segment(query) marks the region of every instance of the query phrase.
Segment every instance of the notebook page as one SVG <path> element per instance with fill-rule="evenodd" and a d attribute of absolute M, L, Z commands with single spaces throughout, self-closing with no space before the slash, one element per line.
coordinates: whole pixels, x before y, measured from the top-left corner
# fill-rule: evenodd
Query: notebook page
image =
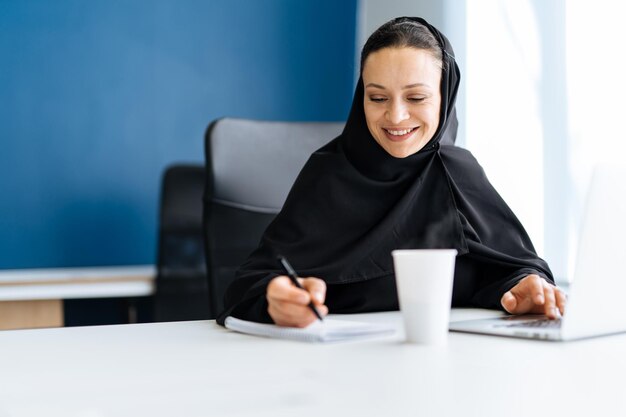
<path fill-rule="evenodd" d="M 298 328 L 278 326 L 273 324 L 265 324 L 242 320 L 230 316 L 225 319 L 225 327 L 234 331 L 248 334 L 273 338 L 278 338 L 310 342 L 333 342 L 358 338 L 388 335 L 394 335 L 395 331 L 394 327 L 376 324 L 329 319 L 325 319 L 323 322 L 317 321 L 305 328 Z"/>

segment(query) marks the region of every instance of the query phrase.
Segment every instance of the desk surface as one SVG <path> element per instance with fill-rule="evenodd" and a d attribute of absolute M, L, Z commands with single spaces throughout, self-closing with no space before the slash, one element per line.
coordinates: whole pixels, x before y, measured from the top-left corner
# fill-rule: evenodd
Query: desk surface
<path fill-rule="evenodd" d="M 326 345 L 260 338 L 234 333 L 217 326 L 213 321 L 188 322 L 9 331 L 0 334 L 0 417 L 40 416 L 210 416 L 338 416 L 509 416 L 626 415 L 623 380 L 626 373 L 626 334 L 567 343 L 531 341 L 498 337 L 451 333 L 447 348 L 430 348 L 404 343 L 401 329 L 395 337 Z M 341 316 L 345 319 L 386 322 L 402 327 L 399 312 Z M 490 314 L 494 312 L 453 310 L 452 321 Z"/>

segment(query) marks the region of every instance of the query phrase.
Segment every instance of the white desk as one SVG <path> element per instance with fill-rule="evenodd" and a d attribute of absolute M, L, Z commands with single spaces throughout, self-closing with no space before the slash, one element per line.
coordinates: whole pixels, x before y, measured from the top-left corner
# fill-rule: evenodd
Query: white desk
<path fill-rule="evenodd" d="M 67 268 L 8 270 L 0 271 L 0 329 L 44 327 L 57 327 L 63 325 L 63 313 L 62 300 L 78 298 L 134 297 L 153 295 L 156 269 L 153 265 L 142 265 L 140 266 Z"/>
<path fill-rule="evenodd" d="M 229 332 L 209 321 L 10 331 L 0 332 L 0 417 L 44 416 L 85 417 L 118 416 L 295 416 L 499 416 L 626 416 L 625 376 L 626 372 L 626 334 L 568 343 L 545 342 L 451 333 L 447 348 L 428 348 L 403 343 L 401 334 L 383 339 L 327 345 L 258 338 Z M 344 318 L 402 323 L 398 313 L 378 313 Z M 455 310 L 452 317 L 457 320 L 469 317 L 467 311 Z"/>

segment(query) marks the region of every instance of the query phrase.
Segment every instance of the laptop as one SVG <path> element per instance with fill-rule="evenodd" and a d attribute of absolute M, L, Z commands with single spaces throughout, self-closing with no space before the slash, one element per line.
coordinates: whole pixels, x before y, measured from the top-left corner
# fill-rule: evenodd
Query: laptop
<path fill-rule="evenodd" d="M 549 320 L 543 315 L 506 316 L 497 318 L 462 321 L 450 323 L 450 331 L 517 337 L 556 341 L 565 341 L 617 333 L 626 332 L 626 303 L 623 298 L 626 293 L 626 169 L 613 165 L 602 164 L 595 167 L 586 201 L 579 239 L 578 251 L 573 279 L 568 292 L 568 301 L 563 317 L 555 320 Z"/>

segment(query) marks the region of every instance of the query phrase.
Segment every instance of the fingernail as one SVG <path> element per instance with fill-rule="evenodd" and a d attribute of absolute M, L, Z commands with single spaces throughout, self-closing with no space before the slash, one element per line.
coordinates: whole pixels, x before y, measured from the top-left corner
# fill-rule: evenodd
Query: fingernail
<path fill-rule="evenodd" d="M 557 316 L 558 318 L 557 313 L 558 315 L 556 308 L 551 308 L 551 315 L 556 318 Z"/>
<path fill-rule="evenodd" d="M 323 301 L 323 297 L 324 297 L 322 293 L 321 292 L 317 292 L 315 293 L 314 294 L 314 298 L 315 298 L 317 302 L 322 303 Z"/>

